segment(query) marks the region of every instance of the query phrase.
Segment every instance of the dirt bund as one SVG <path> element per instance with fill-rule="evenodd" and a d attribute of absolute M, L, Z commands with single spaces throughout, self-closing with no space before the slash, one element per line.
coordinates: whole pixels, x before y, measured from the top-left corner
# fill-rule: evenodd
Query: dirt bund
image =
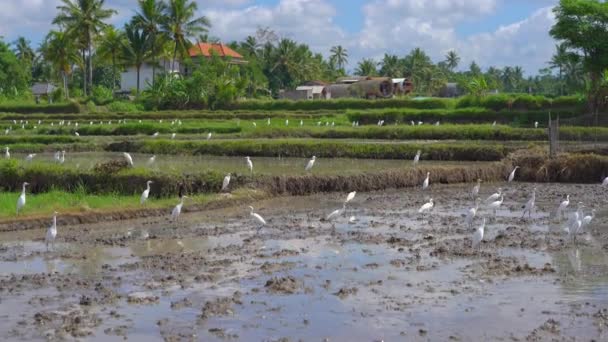
<path fill-rule="evenodd" d="M 604 177 L 608 176 L 608 157 L 602 156 L 595 154 L 563 154 L 551 159 L 544 150 L 522 150 L 511 154 L 504 162 L 508 164 L 520 166 L 520 169 L 515 180 L 521 181 L 536 182 L 581 183 L 596 183 L 601 182 Z"/>

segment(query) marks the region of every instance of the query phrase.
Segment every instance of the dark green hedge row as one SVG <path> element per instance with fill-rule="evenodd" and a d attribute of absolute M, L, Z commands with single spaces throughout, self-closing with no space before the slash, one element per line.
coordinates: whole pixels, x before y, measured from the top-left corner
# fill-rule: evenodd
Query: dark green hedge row
<path fill-rule="evenodd" d="M 127 141 L 108 144 L 106 150 L 119 152 L 123 151 L 144 153 L 167 154 L 221 155 L 228 156 L 261 156 L 274 157 L 278 156 L 289 157 L 309 157 L 313 155 L 330 158 L 335 157 L 381 159 L 412 159 L 418 150 L 422 150 L 425 160 L 486 161 L 499 161 L 506 155 L 508 150 L 505 146 L 481 143 L 427 144 L 399 143 L 377 143 L 359 142 L 355 143 L 338 141 L 308 140 L 246 140 L 219 141 L 174 141 L 166 140 L 144 141 Z"/>
<path fill-rule="evenodd" d="M 157 132 L 161 134 L 177 133 L 186 134 L 198 134 L 210 132 L 218 134 L 237 133 L 241 132 L 242 128 L 231 124 L 203 125 L 196 125 L 170 126 L 166 124 L 160 124 L 145 122 L 140 123 L 131 123 L 109 126 L 111 125 L 83 125 L 77 128 L 70 126 L 46 127 L 37 129 L 39 134 L 60 135 L 64 135 L 68 134 L 73 135 L 76 131 L 82 136 L 100 136 L 123 135 L 135 135 L 140 134 L 151 135 Z"/>
<path fill-rule="evenodd" d="M 81 107 L 78 103 L 74 102 L 68 102 L 70 103 L 46 104 L 42 104 L 38 105 L 34 104 L 0 104 L 0 113 L 4 112 L 7 113 L 32 114 L 35 113 L 54 114 L 75 113 L 82 113 Z"/>
<path fill-rule="evenodd" d="M 566 96 L 553 99 L 547 98 L 543 96 L 536 96 L 524 94 L 518 95 L 499 94 L 482 97 L 466 96 L 459 99 L 456 104 L 456 108 L 479 107 L 491 109 L 495 111 L 508 110 L 518 111 L 551 110 L 549 109 L 557 110 L 570 109 L 579 112 L 583 110 L 586 104 L 586 98 L 579 96 Z"/>
<path fill-rule="evenodd" d="M 450 99 L 434 98 L 420 99 L 420 100 L 408 98 L 396 98 L 394 99 L 375 100 L 355 99 L 318 100 L 308 101 L 276 100 L 247 100 L 228 105 L 222 109 L 239 110 L 335 110 L 358 109 L 389 108 L 402 108 L 433 109 L 448 108 L 454 106 L 454 100 Z"/>

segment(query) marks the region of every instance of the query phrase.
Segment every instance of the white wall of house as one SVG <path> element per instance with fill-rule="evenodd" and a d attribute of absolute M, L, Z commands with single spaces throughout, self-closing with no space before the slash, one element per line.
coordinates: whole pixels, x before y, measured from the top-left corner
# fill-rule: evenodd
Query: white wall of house
<path fill-rule="evenodd" d="M 125 71 L 121 73 L 121 91 L 129 92 L 133 90 L 137 89 L 137 69 L 134 67 L 128 67 Z M 145 63 L 140 69 L 140 91 L 147 89 L 152 82 L 153 74 L 153 69 L 151 64 Z M 159 61 L 160 66 L 156 68 L 156 74 L 157 76 L 162 73 L 171 71 L 171 61 Z M 179 72 L 180 68 L 179 64 L 177 61 L 175 64 L 174 72 Z"/>

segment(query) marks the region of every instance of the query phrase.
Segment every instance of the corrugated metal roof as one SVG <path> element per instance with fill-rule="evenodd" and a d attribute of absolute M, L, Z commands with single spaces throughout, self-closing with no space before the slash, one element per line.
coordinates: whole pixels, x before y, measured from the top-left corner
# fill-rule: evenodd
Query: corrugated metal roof
<path fill-rule="evenodd" d="M 33 95 L 47 95 L 53 92 L 56 88 L 53 84 L 47 83 L 37 83 L 32 86 L 31 90 Z"/>

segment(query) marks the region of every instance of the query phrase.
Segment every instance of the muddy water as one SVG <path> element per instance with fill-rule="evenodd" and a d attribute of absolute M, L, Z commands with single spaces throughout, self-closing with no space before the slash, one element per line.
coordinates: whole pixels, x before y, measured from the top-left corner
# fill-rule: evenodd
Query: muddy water
<path fill-rule="evenodd" d="M 158 155 L 153 163 L 148 162 L 152 155 L 138 154 L 132 154 L 133 159 L 136 167 L 146 167 L 156 170 L 187 171 L 208 169 L 223 172 L 249 172 L 244 157 L 200 156 L 186 156 Z M 383 160 L 334 158 L 328 159 L 318 158 L 312 170 L 313 174 L 344 174 L 383 170 L 398 169 L 413 167 L 412 162 L 403 160 Z M 309 159 L 297 158 L 286 158 L 277 156 L 276 158 L 264 157 L 252 157 L 255 174 L 273 175 L 294 174 L 303 174 Z M 65 165 L 87 170 L 92 168 L 98 163 L 122 157 L 122 153 L 90 152 L 76 152 L 66 154 Z M 35 157 L 34 162 L 45 163 L 54 163 L 54 153 L 42 153 Z M 452 162 L 422 161 L 419 165 L 464 165 L 465 162 Z M 14 153 L 13 158 L 24 159 L 25 155 Z M 466 165 L 477 164 L 483 164 L 483 162 L 467 162 Z"/>
<path fill-rule="evenodd" d="M 606 190 L 590 185 L 538 185 L 538 209 L 529 219 L 521 220 L 521 207 L 532 184 L 493 184 L 482 187 L 483 198 L 502 185 L 506 188 L 505 204 L 495 216 L 483 206 L 479 215 L 488 217 L 485 239 L 480 249 L 471 249 L 472 228 L 465 227 L 463 215 L 472 202 L 468 197 L 469 186 L 432 186 L 426 194 L 418 190 L 358 194 L 343 216 L 330 223 L 322 219 L 341 204 L 344 194 L 276 199 L 252 204 L 269 223 L 261 229 L 251 220 L 247 208 L 232 208 L 183 216 L 177 224 L 162 218 L 89 226 L 59 227 L 59 238 L 54 250 L 46 253 L 41 230 L 5 233 L 0 238 L 0 340 L 74 338 L 103 341 L 110 340 L 228 340 L 264 341 L 291 340 L 369 341 L 380 340 L 473 340 L 524 339 L 535 340 L 606 339 L 608 318 L 608 257 L 605 252 L 607 240 L 599 233 L 607 229 Z M 575 246 L 562 231 L 565 222 L 557 223 L 550 215 L 566 192 L 571 195 L 573 209 L 579 200 L 600 211 L 590 227 L 578 236 Z M 437 204 L 432 214 L 422 217 L 416 211 L 431 195 Z"/>

